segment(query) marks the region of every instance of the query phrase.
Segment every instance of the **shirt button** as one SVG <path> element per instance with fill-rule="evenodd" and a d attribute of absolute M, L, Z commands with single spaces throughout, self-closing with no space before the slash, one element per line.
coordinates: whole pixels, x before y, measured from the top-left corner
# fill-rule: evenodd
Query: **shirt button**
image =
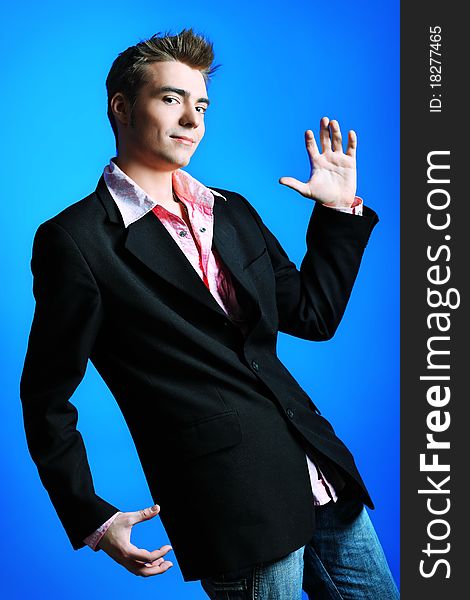
<path fill-rule="evenodd" d="M 251 364 L 252 364 L 252 368 L 256 371 L 260 370 L 259 369 L 259 366 L 257 362 L 253 360 Z"/>
<path fill-rule="evenodd" d="M 187 231 L 183 230 L 182 229 L 179 233 L 180 236 L 183 237 L 187 235 Z"/>
<path fill-rule="evenodd" d="M 290 408 L 289 407 L 286 411 L 287 416 L 291 419 L 294 417 L 294 411 Z"/>
<path fill-rule="evenodd" d="M 201 232 L 205 232 L 206 230 L 206 228 L 204 227 L 200 227 L 199 230 Z"/>

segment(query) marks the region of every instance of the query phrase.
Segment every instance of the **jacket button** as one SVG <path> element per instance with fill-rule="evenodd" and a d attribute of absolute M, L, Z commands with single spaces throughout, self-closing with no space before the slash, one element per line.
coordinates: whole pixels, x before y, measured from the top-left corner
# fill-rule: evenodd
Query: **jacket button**
<path fill-rule="evenodd" d="M 291 408 L 287 408 L 286 413 L 287 415 L 291 420 L 294 416 L 294 412 Z"/>
<path fill-rule="evenodd" d="M 252 364 L 252 368 L 256 371 L 260 370 L 259 369 L 259 366 L 257 362 L 253 360 L 251 364 Z"/>

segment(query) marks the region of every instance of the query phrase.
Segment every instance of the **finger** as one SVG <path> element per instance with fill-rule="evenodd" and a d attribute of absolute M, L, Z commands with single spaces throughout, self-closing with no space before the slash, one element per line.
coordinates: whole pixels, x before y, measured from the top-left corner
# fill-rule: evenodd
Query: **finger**
<path fill-rule="evenodd" d="M 354 157 L 356 156 L 357 142 L 357 137 L 355 132 L 356 131 L 350 130 L 348 134 L 348 145 L 346 153 L 349 156 Z"/>
<path fill-rule="evenodd" d="M 144 563 L 144 566 L 148 568 L 158 566 L 162 564 L 166 560 L 164 557 L 160 557 L 152 562 L 148 562 Z M 140 568 L 142 565 L 140 564 L 138 565 L 136 565 Z"/>
<path fill-rule="evenodd" d="M 308 190 L 307 184 L 300 181 L 294 178 L 290 177 L 281 177 L 278 182 L 302 194 L 306 194 Z"/>
<path fill-rule="evenodd" d="M 164 562 L 171 562 L 163 556 L 162 556 L 153 561 L 144 563 L 144 566 L 148 568 L 160 565 Z"/>
<path fill-rule="evenodd" d="M 315 159 L 319 156 L 319 152 L 313 131 L 309 129 L 305 133 L 305 141 L 308 154 L 310 163 L 310 166 L 313 170 L 313 163 Z"/>
<path fill-rule="evenodd" d="M 136 569 L 135 573 L 144 577 L 147 577 L 155 575 L 161 574 L 169 570 L 174 564 L 170 561 L 164 561 L 157 565 L 150 567 L 144 567 Z"/>
<path fill-rule="evenodd" d="M 160 506 L 156 504 L 154 506 L 143 509 L 136 511 L 127 513 L 131 521 L 131 525 L 150 519 L 156 516 L 160 511 Z"/>
<path fill-rule="evenodd" d="M 333 151 L 339 152 L 343 152 L 342 143 L 342 137 L 340 128 L 339 124 L 337 120 L 331 120 L 330 124 L 332 135 L 332 147 Z"/>
<path fill-rule="evenodd" d="M 323 117 L 320 121 L 320 139 L 322 150 L 322 152 L 327 152 L 325 151 L 331 150 L 331 145 L 329 125 L 329 121 L 328 117 Z"/>
<path fill-rule="evenodd" d="M 145 549 L 139 548 L 131 544 L 127 550 L 126 548 L 126 558 L 138 561 L 151 563 L 165 555 L 173 549 L 170 545 L 166 545 L 158 549 L 153 551 L 149 551 Z"/>

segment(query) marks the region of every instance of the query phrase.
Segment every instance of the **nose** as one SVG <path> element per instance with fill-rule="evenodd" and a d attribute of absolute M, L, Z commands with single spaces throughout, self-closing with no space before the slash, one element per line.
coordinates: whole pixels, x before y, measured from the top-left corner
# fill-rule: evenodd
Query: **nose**
<path fill-rule="evenodd" d="M 182 114 L 179 122 L 181 126 L 188 128 L 197 128 L 200 124 L 203 117 L 202 113 L 198 112 L 195 107 L 186 103 L 184 112 Z"/>

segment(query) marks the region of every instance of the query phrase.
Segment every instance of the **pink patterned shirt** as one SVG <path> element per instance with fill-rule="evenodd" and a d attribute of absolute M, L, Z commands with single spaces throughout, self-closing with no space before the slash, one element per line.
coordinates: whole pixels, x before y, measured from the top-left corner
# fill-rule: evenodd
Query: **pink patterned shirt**
<path fill-rule="evenodd" d="M 243 328 L 243 316 L 235 294 L 230 275 L 212 248 L 214 194 L 226 198 L 219 193 L 205 186 L 183 170 L 177 169 L 172 176 L 173 190 L 187 208 L 192 231 L 183 219 L 166 209 L 153 199 L 117 166 L 112 158 L 110 162 L 105 168 L 103 174 L 107 186 L 122 216 L 125 228 L 152 210 L 175 240 L 218 303 L 225 312 Z M 337 496 L 333 487 L 306 454 L 309 474 L 315 505 L 322 505 L 332 500 L 337 502 Z M 115 518 L 122 511 L 118 511 L 83 541 L 95 551 L 99 550 L 98 543 Z M 362 199 L 356 196 L 351 208 L 330 208 L 362 216 Z"/>

